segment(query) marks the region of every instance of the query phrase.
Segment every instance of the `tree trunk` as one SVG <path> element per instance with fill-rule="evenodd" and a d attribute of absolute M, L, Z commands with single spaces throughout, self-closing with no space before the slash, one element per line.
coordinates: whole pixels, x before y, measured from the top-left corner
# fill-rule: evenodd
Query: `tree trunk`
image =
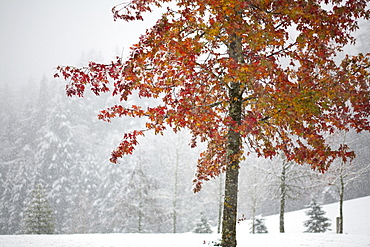
<path fill-rule="evenodd" d="M 339 185 L 339 223 L 339 229 L 337 229 L 337 232 L 340 234 L 344 233 L 343 232 L 343 208 L 344 192 L 345 186 L 344 179 L 346 172 L 345 166 L 345 162 L 342 160 L 340 165 L 339 180 L 340 184 Z M 346 134 L 344 134 L 343 142 L 343 146 L 346 142 Z"/>
<path fill-rule="evenodd" d="M 222 218 L 223 202 L 223 178 L 222 174 L 220 174 L 220 178 L 219 191 L 219 205 L 218 220 L 217 233 L 221 233 L 221 224 Z"/>
<path fill-rule="evenodd" d="M 142 189 L 141 180 L 140 182 L 140 186 L 139 197 L 138 214 L 138 227 L 137 232 L 140 233 L 142 232 L 142 225 L 143 211 L 143 207 L 142 202 L 143 198 L 142 193 Z"/>
<path fill-rule="evenodd" d="M 234 247 L 237 245 L 236 240 L 236 230 L 237 208 L 238 186 L 239 161 L 233 161 L 228 165 L 226 173 L 225 184 L 225 194 L 223 214 L 222 229 L 222 247 Z"/>
<path fill-rule="evenodd" d="M 339 212 L 340 216 L 339 217 L 339 229 L 338 233 L 341 234 L 343 233 L 343 208 L 344 190 L 344 182 L 343 177 L 344 176 L 340 175 L 340 182 L 339 201 L 340 199 L 339 204 L 340 205 Z"/>
<path fill-rule="evenodd" d="M 280 225 L 279 223 L 280 227 L 280 233 L 285 233 L 284 221 L 285 205 L 285 199 L 282 195 L 280 202 Z"/>
<path fill-rule="evenodd" d="M 175 171 L 174 178 L 175 176 L 174 186 L 174 190 L 173 207 L 173 233 L 176 233 L 177 231 L 177 207 L 178 183 L 178 176 L 179 158 L 179 152 L 177 148 L 176 151 L 176 158 Z"/>
<path fill-rule="evenodd" d="M 225 193 L 222 228 L 222 247 L 233 247 L 237 246 L 236 237 L 237 203 L 238 195 L 238 179 L 241 150 L 241 139 L 240 134 L 237 129 L 241 121 L 242 109 L 242 102 L 239 83 L 231 83 L 230 92 L 230 102 L 229 115 L 232 120 L 232 122 L 229 128 L 228 136 L 227 157 L 227 165 L 225 183 Z"/>
<path fill-rule="evenodd" d="M 281 176 L 280 193 L 280 232 L 281 233 L 285 233 L 284 221 L 285 207 L 286 188 L 286 166 L 284 162 L 283 164 Z"/>
<path fill-rule="evenodd" d="M 255 228 L 256 214 L 256 208 L 254 207 L 252 211 L 252 234 L 255 234 Z"/>
<path fill-rule="evenodd" d="M 238 130 L 239 125 L 241 124 L 242 114 L 242 105 L 243 101 L 242 96 L 243 92 L 239 81 L 229 82 L 228 90 L 229 90 L 229 104 L 228 114 L 231 119 L 227 136 L 227 143 L 226 158 L 227 165 L 225 183 L 225 192 L 222 227 L 222 247 L 234 247 L 237 245 L 236 236 L 237 209 L 238 189 L 238 179 L 240 158 L 242 154 L 242 145 L 241 136 Z M 230 34 L 227 45 L 229 57 L 239 64 L 244 63 L 242 44 L 242 39 L 236 34 Z"/>
<path fill-rule="evenodd" d="M 143 212 L 143 186 L 142 181 L 143 180 L 139 179 L 139 197 L 138 214 L 138 227 L 137 232 L 140 233 L 142 232 L 142 228 Z M 139 174 L 142 174 L 141 158 L 140 157 L 139 164 Z"/>

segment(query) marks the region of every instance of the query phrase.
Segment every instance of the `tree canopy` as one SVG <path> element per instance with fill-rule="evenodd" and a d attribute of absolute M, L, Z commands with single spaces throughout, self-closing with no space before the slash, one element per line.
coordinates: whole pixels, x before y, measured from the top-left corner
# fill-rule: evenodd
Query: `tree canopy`
<path fill-rule="evenodd" d="M 191 146 L 196 146 L 199 141 L 207 143 L 207 148 L 199 158 L 194 190 L 199 192 L 203 181 L 217 176 L 226 170 L 225 196 L 224 219 L 236 217 L 237 182 L 239 163 L 251 150 L 264 157 L 272 157 L 282 151 L 289 161 L 293 160 L 300 164 L 306 163 L 323 172 L 335 158 L 349 159 L 355 156 L 345 144 L 333 149 L 325 140 L 325 136 L 337 130 L 369 130 L 370 99 L 369 88 L 369 54 L 348 55 L 340 62 L 335 61 L 336 54 L 342 51 L 345 45 L 356 42 L 351 33 L 358 28 L 358 18 L 368 19 L 370 14 L 366 7 L 366 0 L 217 0 L 188 1 L 184 0 L 134 0 L 118 5 L 113 8 L 114 18 L 126 21 L 143 20 L 143 14 L 157 7 L 167 6 L 167 10 L 152 28 L 142 35 L 138 43 L 132 46 L 129 57 L 124 60 L 120 57 L 108 64 L 90 62 L 87 67 L 59 66 L 56 75 L 70 81 L 66 89 L 67 95 L 83 96 L 86 86 L 96 94 L 110 92 L 120 98 L 121 103 L 100 112 L 99 118 L 108 121 L 117 116 L 144 117 L 148 120 L 143 127 L 124 134 L 123 140 L 112 153 L 111 161 L 115 163 L 122 155 L 131 154 L 138 143 L 138 136 L 143 136 L 148 129 L 158 134 L 169 128 L 175 131 L 185 128 L 192 133 Z M 130 105 L 128 100 L 133 94 L 143 98 L 158 98 L 157 105 Z M 237 241 L 229 242 L 225 238 L 234 232 L 235 228 L 224 225 L 223 242 L 225 246 L 235 246 Z"/>

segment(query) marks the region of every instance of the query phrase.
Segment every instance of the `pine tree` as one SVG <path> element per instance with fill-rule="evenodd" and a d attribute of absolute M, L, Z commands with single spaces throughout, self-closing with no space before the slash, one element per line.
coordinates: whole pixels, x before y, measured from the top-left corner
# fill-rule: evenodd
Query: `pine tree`
<path fill-rule="evenodd" d="M 22 103 L 20 103 L 20 99 L 14 93 L 12 89 L 6 83 L 0 86 L 0 174 L 0 234 L 18 234 L 22 231 L 20 224 L 22 218 L 21 214 L 24 210 L 24 204 L 26 192 L 29 191 L 28 184 L 30 184 L 30 172 L 33 168 L 31 163 L 24 154 L 28 151 L 22 141 L 24 134 L 22 126 L 22 118 L 26 116 L 19 113 L 29 106 L 25 97 L 22 98 Z M 23 108 L 18 106 L 23 104 Z"/>
<path fill-rule="evenodd" d="M 254 222 L 252 222 L 252 227 L 250 229 L 250 233 L 264 233 L 268 233 L 267 227 L 265 225 L 265 219 L 260 215 L 259 215 L 254 218 Z M 253 231 L 254 229 L 254 232 Z"/>
<path fill-rule="evenodd" d="M 69 233 L 71 212 L 76 200 L 73 198 L 76 192 L 71 191 L 75 181 L 82 177 L 72 178 L 72 174 L 76 167 L 81 166 L 77 159 L 77 141 L 74 137 L 74 127 L 69 112 L 71 108 L 66 99 L 62 96 L 62 92 L 59 87 L 49 88 L 46 79 L 41 81 L 38 102 L 39 108 L 35 111 L 33 123 L 39 124 L 35 132 L 34 145 L 34 161 L 37 166 L 38 176 L 36 176 L 34 181 L 38 182 L 41 178 L 45 183 L 45 188 L 48 192 L 48 197 L 55 210 L 55 229 L 56 233 Z"/>
<path fill-rule="evenodd" d="M 310 208 L 306 213 L 307 216 L 310 216 L 310 219 L 304 222 L 304 226 L 308 228 L 305 232 L 314 233 L 320 233 L 329 230 L 331 230 L 327 228 L 331 225 L 328 221 L 330 220 L 326 217 L 324 217 L 325 211 L 323 211 L 320 205 L 315 202 L 317 201 L 313 199 L 309 206 Z"/>
<path fill-rule="evenodd" d="M 197 223 L 195 228 L 193 232 L 196 233 L 212 233 L 212 231 L 208 223 L 208 221 L 204 215 L 205 214 L 201 213 L 201 217 L 200 222 Z"/>
<path fill-rule="evenodd" d="M 25 220 L 24 218 L 25 232 L 27 234 L 54 234 L 54 218 L 52 210 L 46 197 L 45 191 L 42 185 L 38 184 L 32 192 L 32 199 L 25 212 Z"/>

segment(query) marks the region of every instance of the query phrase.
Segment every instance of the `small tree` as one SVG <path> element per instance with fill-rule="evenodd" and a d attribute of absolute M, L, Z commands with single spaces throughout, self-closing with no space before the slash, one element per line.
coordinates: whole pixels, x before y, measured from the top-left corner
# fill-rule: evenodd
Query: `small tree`
<path fill-rule="evenodd" d="M 317 173 L 311 169 L 307 167 L 301 166 L 297 166 L 293 161 L 288 161 L 283 154 L 279 159 L 274 160 L 270 165 L 270 168 L 264 170 L 267 175 L 271 189 L 272 197 L 279 200 L 279 229 L 280 233 L 285 233 L 285 215 L 286 205 L 288 200 L 296 200 L 305 194 L 309 194 L 311 190 L 317 186 L 314 181 Z"/>
<path fill-rule="evenodd" d="M 246 185 L 245 189 L 247 196 L 247 207 L 249 211 L 250 216 L 252 220 L 251 233 L 256 233 L 256 220 L 259 216 L 258 215 L 258 211 L 262 206 L 264 202 L 267 198 L 269 190 L 269 182 L 271 179 L 267 176 L 265 171 L 261 170 L 258 166 L 249 166 L 247 171 L 248 177 L 243 181 Z"/>
<path fill-rule="evenodd" d="M 54 234 L 54 218 L 52 210 L 46 197 L 45 191 L 42 185 L 38 184 L 32 192 L 32 198 L 25 212 L 25 217 L 24 221 L 25 227 L 25 234 Z"/>
<path fill-rule="evenodd" d="M 313 233 L 317 233 L 324 232 L 332 229 L 328 229 L 328 227 L 332 224 L 328 222 L 330 220 L 326 217 L 324 217 L 325 211 L 323 211 L 320 205 L 315 202 L 317 201 L 313 199 L 309 206 L 310 208 L 312 208 L 305 212 L 307 216 L 310 216 L 310 219 L 304 222 L 304 226 L 308 228 L 305 232 Z"/>
<path fill-rule="evenodd" d="M 265 225 L 265 220 L 261 215 L 257 215 L 259 216 L 254 217 L 253 222 L 251 223 L 252 225 L 250 229 L 250 233 L 268 233 L 267 227 Z"/>
<path fill-rule="evenodd" d="M 325 183 L 329 186 L 334 188 L 337 192 L 339 197 L 339 218 L 338 233 L 343 234 L 343 203 L 345 196 L 345 192 L 349 184 L 363 175 L 370 170 L 370 165 L 363 164 L 361 168 L 357 162 L 346 162 L 342 160 L 333 163 L 332 165 L 324 175 L 323 179 Z M 350 132 L 338 133 L 339 137 L 343 139 L 341 146 L 346 147 L 348 143 L 352 142 L 356 142 L 357 146 L 359 142 L 358 135 L 353 131 L 348 131 Z M 355 150 L 361 151 L 362 147 L 359 147 Z M 349 135 L 350 139 L 348 142 L 347 135 Z M 342 152 L 346 152 L 346 149 L 343 148 Z"/>
<path fill-rule="evenodd" d="M 192 231 L 195 233 L 212 233 L 212 231 L 208 223 L 208 221 L 204 215 L 205 214 L 201 213 L 201 217 L 200 222 L 197 223 L 195 229 Z"/>

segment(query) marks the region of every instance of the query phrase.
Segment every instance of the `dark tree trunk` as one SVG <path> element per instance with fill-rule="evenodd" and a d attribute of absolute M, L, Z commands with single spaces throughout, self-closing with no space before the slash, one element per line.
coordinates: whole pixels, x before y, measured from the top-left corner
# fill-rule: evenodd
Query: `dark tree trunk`
<path fill-rule="evenodd" d="M 222 228 L 222 247 L 236 247 L 236 232 L 237 210 L 238 188 L 238 179 L 241 150 L 241 138 L 237 128 L 241 121 L 242 106 L 242 102 L 239 83 L 232 83 L 230 90 L 230 103 L 229 114 L 232 120 L 231 126 L 229 127 L 227 153 L 227 165 L 225 183 L 225 193 Z"/>
<path fill-rule="evenodd" d="M 284 221 L 285 205 L 285 199 L 282 197 L 280 201 L 280 222 L 279 226 L 280 233 L 285 233 Z"/>
<path fill-rule="evenodd" d="M 236 242 L 236 229 L 237 207 L 238 185 L 238 178 L 239 168 L 237 162 L 232 162 L 235 163 L 229 166 L 226 172 L 225 187 L 225 196 L 223 213 L 222 230 L 222 247 L 235 247 L 237 243 Z"/>
<path fill-rule="evenodd" d="M 235 81 L 228 84 L 229 95 L 229 110 L 228 114 L 231 119 L 227 139 L 227 148 L 226 152 L 227 165 L 225 183 L 225 194 L 222 227 L 222 247 L 234 247 L 237 245 L 236 236 L 237 209 L 238 189 L 238 181 L 240 157 L 242 153 L 242 145 L 241 136 L 238 130 L 238 128 L 241 123 L 242 115 L 243 111 L 242 107 L 243 101 L 242 96 L 243 92 L 239 81 Z M 239 64 L 244 63 L 243 51 L 242 46 L 241 37 L 235 34 L 230 34 L 229 39 L 227 44 L 229 57 Z"/>

